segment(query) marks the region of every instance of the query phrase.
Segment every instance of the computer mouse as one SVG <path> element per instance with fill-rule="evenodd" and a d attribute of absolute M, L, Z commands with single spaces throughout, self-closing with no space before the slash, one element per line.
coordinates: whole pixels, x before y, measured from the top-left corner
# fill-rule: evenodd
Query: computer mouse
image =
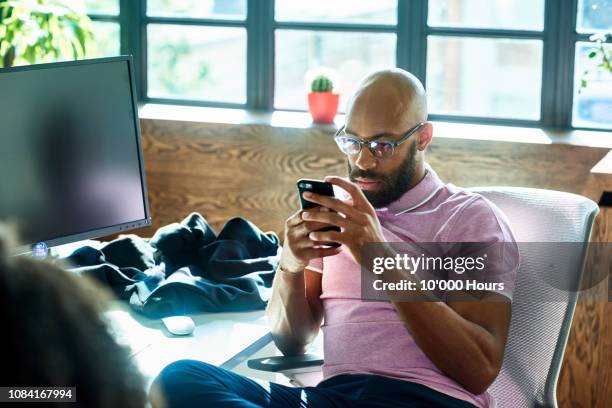
<path fill-rule="evenodd" d="M 182 336 L 192 334 L 195 328 L 195 323 L 190 317 L 186 316 L 170 316 L 161 319 L 165 326 L 168 331 L 172 334 Z"/>

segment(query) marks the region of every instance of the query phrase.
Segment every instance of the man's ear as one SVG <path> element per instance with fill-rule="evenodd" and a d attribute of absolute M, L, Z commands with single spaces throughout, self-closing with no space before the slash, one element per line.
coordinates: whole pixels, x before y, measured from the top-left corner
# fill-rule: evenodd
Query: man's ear
<path fill-rule="evenodd" d="M 425 124 L 421 130 L 419 131 L 417 145 L 417 149 L 421 151 L 425 151 L 428 145 L 431 143 L 433 135 L 433 125 L 429 122 L 425 122 Z"/>

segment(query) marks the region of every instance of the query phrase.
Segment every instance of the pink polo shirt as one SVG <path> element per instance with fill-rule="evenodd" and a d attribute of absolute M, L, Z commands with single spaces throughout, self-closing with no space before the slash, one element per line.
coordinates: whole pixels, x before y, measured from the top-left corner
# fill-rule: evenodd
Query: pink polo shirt
<path fill-rule="evenodd" d="M 391 303 L 378 301 L 362 302 L 360 268 L 345 250 L 337 255 L 311 261 L 308 268 L 322 273 L 322 301 L 324 309 L 324 360 L 323 373 L 325 379 L 336 375 L 350 373 L 366 373 L 397 378 L 421 384 L 456 398 L 467 401 L 479 407 L 495 407 L 493 397 L 487 392 L 477 395 L 471 393 L 436 367 L 418 346 Z M 421 182 L 386 208 L 378 209 L 377 214 L 388 242 L 509 242 L 504 265 L 495 272 L 497 281 L 504 282 L 503 294 L 511 299 L 519 257 L 518 248 L 506 217 L 495 205 L 482 196 L 443 182 L 431 168 L 427 167 L 426 175 Z"/>

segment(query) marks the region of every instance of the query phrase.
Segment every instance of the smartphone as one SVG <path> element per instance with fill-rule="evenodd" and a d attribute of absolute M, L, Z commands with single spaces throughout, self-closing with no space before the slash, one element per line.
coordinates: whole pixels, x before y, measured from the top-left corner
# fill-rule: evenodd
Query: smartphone
<path fill-rule="evenodd" d="M 317 194 L 327 196 L 334 197 L 333 184 L 324 181 L 308 179 L 299 179 L 297 183 L 298 192 L 302 210 L 305 210 L 311 208 L 317 207 L 320 205 L 307 200 L 303 197 L 303 193 L 308 191 Z M 340 228 L 336 226 L 330 226 L 322 228 L 316 231 L 340 231 Z M 323 244 L 332 247 L 339 247 L 341 244 L 334 242 L 327 242 Z"/>
<path fill-rule="evenodd" d="M 306 209 L 316 207 L 320 205 L 304 199 L 303 195 L 304 192 L 310 192 L 321 195 L 327 196 L 334 197 L 333 185 L 330 183 L 318 180 L 306 179 L 300 179 L 297 183 L 299 197 L 302 209 Z"/>

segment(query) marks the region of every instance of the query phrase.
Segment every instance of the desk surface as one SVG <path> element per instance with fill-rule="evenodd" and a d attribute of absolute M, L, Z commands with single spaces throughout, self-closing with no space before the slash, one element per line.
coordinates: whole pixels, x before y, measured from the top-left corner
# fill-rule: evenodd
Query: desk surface
<path fill-rule="evenodd" d="M 202 361 L 229 369 L 234 369 L 272 341 L 264 311 L 229 313 L 205 313 L 189 316 L 194 320 L 196 328 L 190 336 L 175 336 L 168 332 L 160 319 L 150 319 L 131 310 L 127 304 L 115 302 L 105 316 L 111 330 L 118 342 L 128 348 L 138 368 L 145 379 L 148 386 L 165 366 L 179 359 L 193 359 Z M 61 257 L 67 256 L 77 248 L 86 245 L 99 248 L 105 243 L 93 240 L 88 240 L 55 248 L 57 255 Z"/>
<path fill-rule="evenodd" d="M 231 369 L 237 366 L 270 342 L 271 340 L 264 311 L 233 313 L 205 313 L 191 316 L 196 326 L 194 333 L 188 336 L 175 336 L 167 332 L 160 319 L 149 319 L 135 313 L 122 304 L 116 304 L 105 316 L 114 335 L 119 343 L 129 348 L 139 370 L 149 384 L 166 365 L 181 359 L 195 359 Z"/>

